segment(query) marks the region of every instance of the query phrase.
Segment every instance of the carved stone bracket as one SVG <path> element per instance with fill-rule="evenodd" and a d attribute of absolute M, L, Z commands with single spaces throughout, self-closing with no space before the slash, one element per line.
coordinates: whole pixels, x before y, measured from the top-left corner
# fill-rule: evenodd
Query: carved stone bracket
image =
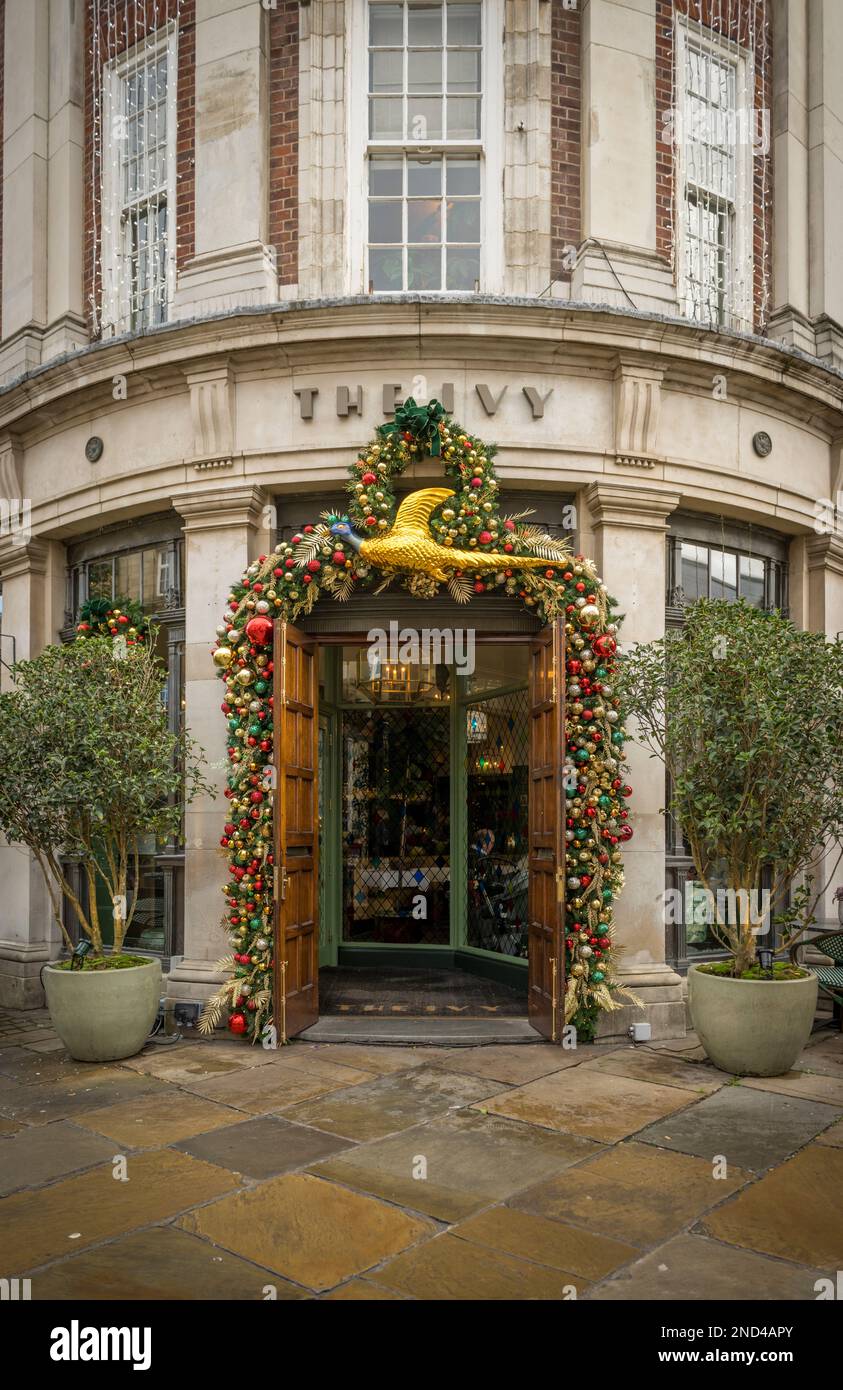
<path fill-rule="evenodd" d="M 663 370 L 644 366 L 639 362 L 618 358 L 614 374 L 614 444 L 615 460 L 618 465 L 650 470 L 660 461 L 658 446 Z"/>
<path fill-rule="evenodd" d="M 193 428 L 194 466 L 197 472 L 232 467 L 235 430 L 235 391 L 233 374 L 230 362 L 226 360 L 193 368 L 185 373 L 190 391 L 191 416 Z"/>

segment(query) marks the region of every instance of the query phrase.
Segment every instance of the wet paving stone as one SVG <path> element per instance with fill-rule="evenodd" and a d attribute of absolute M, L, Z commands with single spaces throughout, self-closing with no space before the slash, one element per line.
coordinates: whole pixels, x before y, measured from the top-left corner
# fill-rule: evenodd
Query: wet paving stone
<path fill-rule="evenodd" d="M 704 1219 L 704 1227 L 708 1233 L 726 1242 L 808 1265 L 820 1265 L 827 1274 L 843 1267 L 843 1203 L 839 1200 L 843 1186 L 843 1149 L 817 1144 L 812 1144 Z"/>
<path fill-rule="evenodd" d="M 119 1102 L 126 1101 L 164 1089 L 161 1083 L 153 1077 L 140 1075 L 124 1069 L 112 1067 L 99 1069 L 92 1075 L 75 1076 L 41 1085 L 21 1085 L 16 1092 L 0 1091 L 0 1113 L 11 1119 L 22 1121 L 29 1125 L 44 1125 Z"/>
<path fill-rule="evenodd" d="M 0 1195 L 4 1196 L 19 1189 L 38 1186 L 77 1170 L 92 1167 L 112 1159 L 115 1152 L 114 1144 L 63 1121 L 48 1126 L 28 1127 L 6 1140 L 0 1150 Z"/>
<path fill-rule="evenodd" d="M 371 1074 L 346 1067 L 333 1067 L 323 1062 L 322 1067 L 310 1068 L 305 1061 L 303 1066 L 290 1064 L 272 1065 L 231 1075 L 183 1084 L 192 1092 L 210 1100 L 215 1100 L 252 1114 L 263 1114 L 288 1108 L 349 1086 L 372 1079 Z"/>
<path fill-rule="evenodd" d="M 509 1206 L 499 1206 L 478 1214 L 452 1228 L 452 1235 L 514 1256 L 558 1269 L 570 1271 L 590 1281 L 603 1278 L 638 1255 L 638 1250 L 634 1247 L 583 1229 L 521 1211 Z"/>
<path fill-rule="evenodd" d="M 815 1298 L 814 1284 L 820 1272 L 729 1247 L 700 1235 L 686 1234 L 677 1237 L 589 1292 L 588 1299 L 596 1301 L 749 1301 L 768 1300 L 805 1301 Z"/>
<path fill-rule="evenodd" d="M 191 1301 L 201 1300 L 264 1301 L 269 1285 L 276 1300 L 296 1300 L 308 1297 L 306 1291 L 173 1226 L 156 1226 L 49 1266 L 32 1278 L 32 1300 L 112 1300 L 132 1302 L 138 1300 Z"/>
<path fill-rule="evenodd" d="M 11 1275 L 21 1274 L 84 1247 L 172 1217 L 178 1213 L 231 1190 L 240 1181 L 230 1173 L 169 1149 L 128 1158 L 128 1182 L 116 1180 L 111 1163 L 41 1189 L 35 1199 L 30 1191 L 13 1194 L 4 1200 L 2 1210 L 2 1242 L 4 1261 Z"/>
<path fill-rule="evenodd" d="M 587 1064 L 548 1076 L 486 1100 L 481 1108 L 490 1113 L 503 1114 L 530 1124 L 566 1131 L 604 1142 L 612 1142 L 624 1138 L 659 1117 L 667 1115 L 699 1099 L 695 1090 L 647 1083 L 595 1070 L 599 1063 Z"/>
<path fill-rule="evenodd" d="M 404 1253 L 370 1276 L 373 1282 L 411 1297 L 427 1301 L 458 1301 L 472 1299 L 505 1301 L 524 1300 L 562 1300 L 582 1296 L 589 1282 L 571 1273 L 535 1264 L 444 1234 L 411 1251 Z"/>
<path fill-rule="evenodd" d="M 186 1215 L 178 1222 L 181 1228 L 202 1236 L 247 1259 L 315 1291 L 326 1291 L 433 1234 L 435 1228 L 428 1222 L 360 1194 L 305 1174 L 292 1174 L 273 1179 Z"/>
<path fill-rule="evenodd" d="M 429 1066 L 422 1066 L 405 1073 L 392 1075 L 295 1107 L 286 1117 L 339 1135 L 358 1140 L 377 1139 L 423 1122 L 451 1109 L 463 1107 L 498 1090 L 498 1083 Z"/>
<path fill-rule="evenodd" d="M 130 1149 L 162 1147 L 207 1131 L 239 1123 L 243 1118 L 242 1112 L 168 1087 L 126 1102 L 113 1104 L 98 1110 L 74 1115 L 73 1123 L 110 1138 L 117 1144 Z"/>
<path fill-rule="evenodd" d="M 754 1089 L 799 1097 L 805 1099 L 814 1100 L 835 1106 L 839 1111 L 843 1111 L 843 1075 L 837 1076 L 793 1070 L 779 1077 L 761 1078 L 743 1078 L 742 1084 Z"/>
<path fill-rule="evenodd" d="M 639 1131 L 637 1141 L 699 1156 L 711 1161 L 715 1155 L 723 1155 L 730 1165 L 760 1171 L 780 1162 L 808 1142 L 836 1116 L 828 1105 L 742 1085 L 728 1085 L 685 1112 L 668 1118 Z"/>
<path fill-rule="evenodd" d="M 483 1116 L 472 1110 L 460 1110 L 392 1136 L 370 1142 L 317 1166 L 320 1174 L 447 1222 L 455 1221 L 600 1151 L 600 1146 L 585 1139 L 528 1126 L 497 1116 Z"/>
<path fill-rule="evenodd" d="M 454 1049 L 447 1053 L 438 1064 L 465 1074 L 496 1080 L 504 1084 L 519 1086 L 549 1074 L 557 1072 L 593 1059 L 594 1048 L 571 1050 L 548 1044 L 535 1044 L 530 1046 L 518 1045 Z"/>
<path fill-rule="evenodd" d="M 674 1086 L 701 1094 L 711 1094 L 728 1082 L 728 1076 L 712 1067 L 686 1060 L 684 1054 L 667 1052 L 655 1053 L 639 1048 L 624 1048 L 613 1052 L 608 1056 L 588 1064 L 589 1075 L 596 1071 L 653 1083 L 663 1086 Z"/>
<path fill-rule="evenodd" d="M 611 1149 L 593 1159 L 508 1200 L 507 1204 L 520 1210 L 574 1224 L 631 1245 L 646 1248 L 677 1233 L 684 1226 L 736 1191 L 750 1176 L 736 1168 L 730 1168 L 726 1179 L 714 1179 L 711 1163 L 682 1154 L 663 1152 L 633 1141 Z"/>
<path fill-rule="evenodd" d="M 351 1142 L 272 1116 L 264 1116 L 235 1124 L 227 1128 L 200 1134 L 174 1146 L 182 1151 L 256 1180 L 261 1180 L 304 1167 L 348 1148 Z"/>

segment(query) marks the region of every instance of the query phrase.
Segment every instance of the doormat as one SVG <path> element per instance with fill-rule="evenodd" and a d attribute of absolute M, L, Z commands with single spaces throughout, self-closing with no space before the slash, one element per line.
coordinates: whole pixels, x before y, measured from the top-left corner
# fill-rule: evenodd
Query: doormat
<path fill-rule="evenodd" d="M 321 968 L 319 974 L 320 1015 L 391 1017 L 508 1018 L 527 1017 L 526 983 L 523 991 L 460 970 L 400 969 L 385 967 L 345 967 Z"/>

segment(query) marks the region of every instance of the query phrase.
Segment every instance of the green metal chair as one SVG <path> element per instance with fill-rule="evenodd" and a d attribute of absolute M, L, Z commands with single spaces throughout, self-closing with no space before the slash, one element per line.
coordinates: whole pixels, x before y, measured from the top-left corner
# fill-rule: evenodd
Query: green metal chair
<path fill-rule="evenodd" d="M 834 1015 L 843 1030 L 843 930 L 833 932 L 823 931 L 821 935 L 805 940 L 804 938 L 794 944 L 789 953 L 793 963 L 811 971 L 817 976 L 819 987 L 832 999 L 834 1007 Z M 799 960 L 799 952 L 807 945 L 831 959 L 832 965 L 813 964 Z"/>

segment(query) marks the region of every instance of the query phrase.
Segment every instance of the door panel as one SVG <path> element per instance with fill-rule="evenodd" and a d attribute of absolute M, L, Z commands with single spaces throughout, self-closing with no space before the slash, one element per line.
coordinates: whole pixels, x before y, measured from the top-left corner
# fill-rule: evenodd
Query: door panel
<path fill-rule="evenodd" d="M 544 629 L 530 647 L 530 722 L 528 1012 L 531 1024 L 552 1042 L 561 1043 L 564 976 L 565 850 L 563 814 L 564 712 L 564 629 L 560 620 Z"/>
<path fill-rule="evenodd" d="M 318 832 L 317 809 L 318 747 L 318 643 L 289 624 L 278 623 L 275 632 L 274 675 L 274 720 L 276 733 L 275 854 L 275 880 L 276 890 L 274 972 L 275 1021 L 279 1042 L 285 1042 L 318 1019 Z"/>

